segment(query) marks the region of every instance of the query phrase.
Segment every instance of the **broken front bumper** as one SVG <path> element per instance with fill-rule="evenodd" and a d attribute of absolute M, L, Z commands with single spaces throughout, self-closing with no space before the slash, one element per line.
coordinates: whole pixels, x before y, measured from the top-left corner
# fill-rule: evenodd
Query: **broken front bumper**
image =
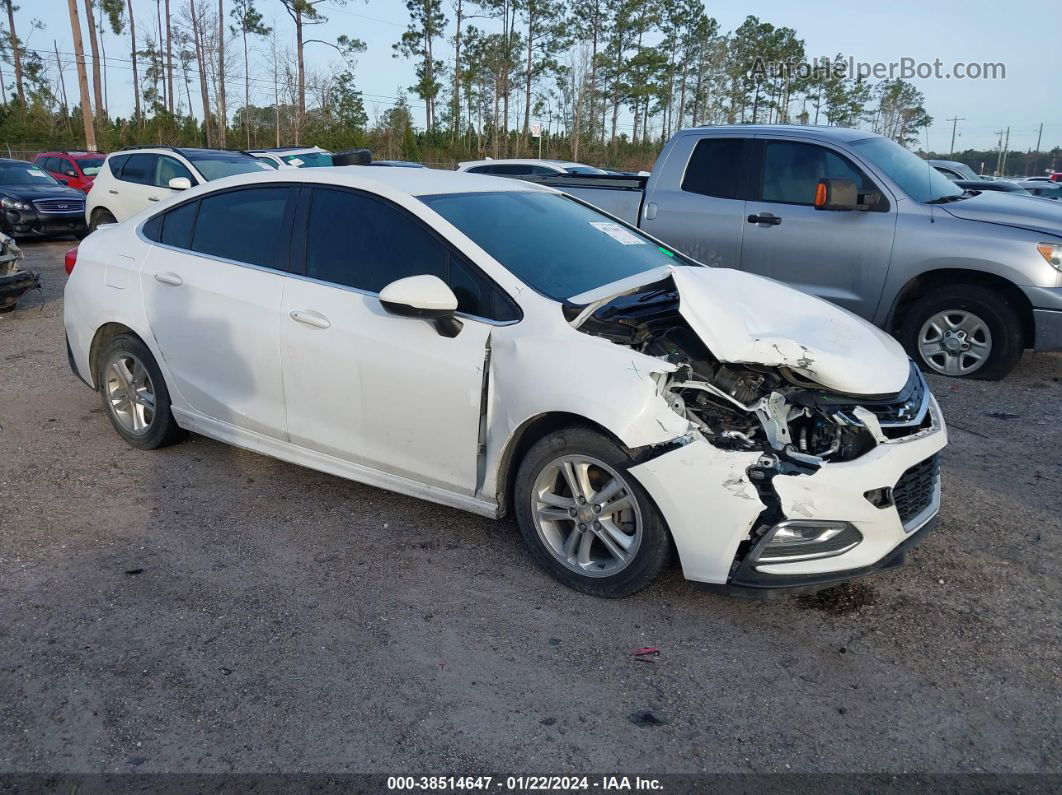
<path fill-rule="evenodd" d="M 36 273 L 20 270 L 13 273 L 0 275 L 0 311 L 13 308 L 17 302 L 26 292 L 39 286 L 39 278 Z"/>
<path fill-rule="evenodd" d="M 655 500 L 669 526 L 687 579 L 734 588 L 770 589 L 819 587 L 898 565 L 907 549 L 928 532 L 939 508 L 939 475 L 935 474 L 928 500 L 903 518 L 891 495 L 908 473 L 920 471 L 946 445 L 947 435 L 936 399 L 930 399 L 931 427 L 910 436 L 883 442 L 853 461 L 824 464 L 811 474 L 778 474 L 770 481 L 782 516 L 771 519 L 772 524 L 781 521 L 813 521 L 846 523 L 859 532 L 859 542 L 835 556 L 784 562 L 759 562 L 757 558 L 770 534 L 753 538 L 767 508 L 746 473 L 759 460 L 761 452 L 730 452 L 717 449 L 701 437 L 630 469 Z M 890 497 L 881 507 L 867 495 L 884 492 Z"/>

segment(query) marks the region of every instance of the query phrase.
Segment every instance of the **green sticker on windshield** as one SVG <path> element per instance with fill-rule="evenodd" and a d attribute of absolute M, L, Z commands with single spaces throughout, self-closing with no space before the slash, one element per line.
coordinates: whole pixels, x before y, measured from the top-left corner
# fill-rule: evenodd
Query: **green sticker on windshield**
<path fill-rule="evenodd" d="M 674 253 L 662 247 L 658 247 L 658 250 L 669 257 L 673 258 L 675 256 Z"/>

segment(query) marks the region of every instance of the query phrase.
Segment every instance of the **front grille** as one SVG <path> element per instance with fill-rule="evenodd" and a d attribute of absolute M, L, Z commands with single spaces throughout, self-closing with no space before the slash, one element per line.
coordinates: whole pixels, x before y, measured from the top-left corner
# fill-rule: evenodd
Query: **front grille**
<path fill-rule="evenodd" d="M 890 439 L 901 438 L 918 432 L 930 426 L 931 420 L 928 409 L 930 396 L 928 386 L 919 371 L 912 366 L 911 376 L 902 391 L 896 395 L 883 400 L 866 399 L 856 403 L 838 406 L 839 412 L 849 424 L 862 425 L 853 411 L 858 407 L 862 407 L 875 415 L 885 436 Z"/>
<path fill-rule="evenodd" d="M 906 470 L 892 489 L 893 501 L 905 529 L 914 529 L 908 526 L 934 503 L 939 479 L 939 456 L 936 455 Z"/>
<path fill-rule="evenodd" d="M 85 205 L 83 199 L 42 199 L 31 202 L 39 212 L 51 214 L 79 214 L 84 212 Z"/>

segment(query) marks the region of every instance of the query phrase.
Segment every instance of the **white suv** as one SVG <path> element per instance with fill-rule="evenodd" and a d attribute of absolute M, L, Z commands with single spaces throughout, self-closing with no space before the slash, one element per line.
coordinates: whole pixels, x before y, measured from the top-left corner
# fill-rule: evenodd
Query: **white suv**
<path fill-rule="evenodd" d="M 86 201 L 85 218 L 91 232 L 101 225 L 123 221 L 156 202 L 166 199 L 175 193 L 211 180 L 242 173 L 252 173 L 276 168 L 271 163 L 241 152 L 220 150 L 167 147 L 153 147 L 122 151 L 108 155 L 104 165 L 96 177 L 93 188 Z"/>

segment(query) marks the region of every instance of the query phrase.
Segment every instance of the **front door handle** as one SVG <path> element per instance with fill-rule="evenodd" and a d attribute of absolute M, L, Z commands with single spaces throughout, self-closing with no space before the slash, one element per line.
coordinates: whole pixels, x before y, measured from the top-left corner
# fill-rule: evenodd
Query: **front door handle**
<path fill-rule="evenodd" d="M 326 329 L 330 327 L 330 322 L 326 317 L 319 313 L 311 310 L 301 310 L 297 309 L 289 311 L 289 316 L 295 321 L 315 328 Z"/>
<path fill-rule="evenodd" d="M 118 195 L 119 191 L 114 189 L 108 189 L 108 193 L 115 195 Z"/>
<path fill-rule="evenodd" d="M 170 272 L 162 272 L 154 274 L 154 279 L 159 283 L 171 286 L 181 286 L 183 283 L 183 279 L 177 274 Z"/>
<path fill-rule="evenodd" d="M 753 213 L 746 218 L 748 222 L 753 224 L 780 225 L 783 219 L 770 213 L 761 213 L 757 215 Z"/>
<path fill-rule="evenodd" d="M 155 196 L 149 196 L 148 199 L 150 201 L 155 202 L 159 201 L 159 198 Z"/>

